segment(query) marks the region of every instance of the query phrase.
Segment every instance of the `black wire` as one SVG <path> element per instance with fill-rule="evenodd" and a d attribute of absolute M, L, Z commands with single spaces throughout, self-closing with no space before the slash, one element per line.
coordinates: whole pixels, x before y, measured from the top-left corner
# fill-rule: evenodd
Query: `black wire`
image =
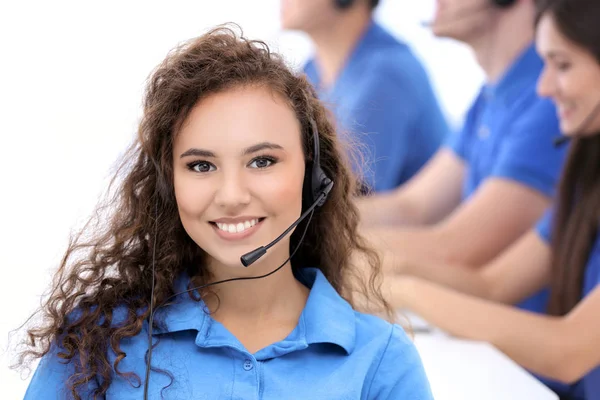
<path fill-rule="evenodd" d="M 206 284 L 176 293 L 170 296 L 157 307 L 153 310 L 154 297 L 155 275 L 155 255 L 157 231 L 156 226 L 157 223 L 155 219 L 155 229 L 154 246 L 152 260 L 152 287 L 148 333 L 148 340 L 147 361 L 144 388 L 144 400 L 147 400 L 151 367 L 152 349 L 153 351 L 152 338 L 152 329 L 154 317 L 154 313 L 168 303 L 171 299 L 180 295 L 211 286 L 233 281 L 252 280 L 265 278 L 277 272 L 287 264 L 295 254 L 299 248 L 307 232 L 308 227 L 315 211 L 313 210 L 310 215 L 300 239 L 296 247 L 289 257 L 278 267 L 272 271 L 263 275 L 251 277 L 243 277 L 231 278 Z"/>
<path fill-rule="evenodd" d="M 149 323 L 148 346 L 149 350 L 147 356 L 147 366 L 151 365 L 151 361 L 152 353 L 151 349 L 152 347 L 152 337 L 153 315 L 154 314 L 153 309 L 154 298 L 155 284 L 155 268 L 156 248 L 158 232 L 157 228 L 158 218 L 158 203 L 156 200 L 155 205 L 155 216 L 154 237 L 152 257 L 152 276 L 151 291 L 150 314 Z M 147 399 L 148 390 L 148 386 L 149 385 L 145 384 L 144 391 L 144 399 Z M 149 379 L 150 368 L 146 368 L 146 373 L 145 382 L 147 383 Z"/>

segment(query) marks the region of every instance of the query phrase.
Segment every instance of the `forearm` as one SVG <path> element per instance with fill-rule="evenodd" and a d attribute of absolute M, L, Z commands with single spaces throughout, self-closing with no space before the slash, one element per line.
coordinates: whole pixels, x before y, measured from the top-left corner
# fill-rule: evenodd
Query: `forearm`
<path fill-rule="evenodd" d="M 359 210 L 361 222 L 365 227 L 400 225 L 418 225 L 421 223 L 419 209 L 408 199 L 396 190 L 389 192 L 356 198 L 356 204 Z"/>
<path fill-rule="evenodd" d="M 440 239 L 436 227 L 372 227 L 364 231 L 364 235 L 374 247 L 383 254 L 389 255 L 385 264 L 386 269 L 390 271 L 403 272 L 404 266 L 409 266 L 417 268 L 421 266 L 427 266 L 433 270 L 432 275 L 434 274 L 436 264 L 447 264 L 448 255 L 446 247 Z"/>
<path fill-rule="evenodd" d="M 486 299 L 491 299 L 492 293 L 490 286 L 486 280 L 481 275 L 479 270 L 437 262 L 426 261 L 419 263 L 409 261 L 404 261 L 405 265 L 400 266 L 399 272 L 404 275 L 408 275 L 424 279 L 456 290 L 463 293 Z"/>
<path fill-rule="evenodd" d="M 394 306 L 409 308 L 436 326 L 454 335 L 474 340 L 489 342 L 502 351 L 519 364 L 532 371 L 551 378 L 564 381 L 573 379 L 566 371 L 568 363 L 564 362 L 568 344 L 573 338 L 566 333 L 564 319 L 529 313 L 510 307 L 475 298 L 435 284 L 418 279 L 397 278 L 395 284 L 388 280 L 389 298 Z"/>

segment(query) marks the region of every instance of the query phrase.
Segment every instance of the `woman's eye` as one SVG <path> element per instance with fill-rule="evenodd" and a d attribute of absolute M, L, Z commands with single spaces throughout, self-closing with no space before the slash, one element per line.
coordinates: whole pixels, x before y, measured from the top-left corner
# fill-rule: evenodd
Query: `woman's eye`
<path fill-rule="evenodd" d="M 204 161 L 199 161 L 188 164 L 188 168 L 193 171 L 196 172 L 202 173 L 211 172 L 215 170 L 216 169 L 214 165 L 208 162 Z"/>
<path fill-rule="evenodd" d="M 258 157 L 251 161 L 252 162 L 248 165 L 251 167 L 260 169 L 268 167 L 274 163 L 275 161 L 274 159 L 266 157 Z"/>

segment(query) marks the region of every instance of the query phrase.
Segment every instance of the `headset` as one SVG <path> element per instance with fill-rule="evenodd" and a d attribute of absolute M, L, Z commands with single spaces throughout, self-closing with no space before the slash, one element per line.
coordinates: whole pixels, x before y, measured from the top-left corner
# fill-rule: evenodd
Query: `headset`
<path fill-rule="evenodd" d="M 355 0 L 334 0 L 334 3 L 337 8 L 342 10 L 350 8 L 354 4 Z M 501 8 L 508 7 L 512 6 L 517 0 L 490 0 L 492 4 L 496 6 Z M 379 0 L 370 0 L 373 7 L 378 5 Z"/>
<path fill-rule="evenodd" d="M 303 205 L 311 204 L 295 222 L 291 225 L 278 237 L 267 245 L 258 248 L 241 256 L 241 261 L 244 266 L 247 267 L 256 261 L 265 254 L 267 250 L 281 240 L 307 216 L 313 212 L 316 207 L 321 207 L 325 202 L 329 193 L 333 186 L 333 182 L 322 169 L 320 165 L 320 153 L 318 131 L 315 121 L 311 119 L 311 126 L 313 134 L 313 158 L 312 162 L 308 162 L 306 167 L 303 188 Z"/>
<path fill-rule="evenodd" d="M 506 8 L 511 6 L 517 1 L 515 0 L 492 0 L 492 3 L 496 6 L 502 8 Z"/>
<path fill-rule="evenodd" d="M 338 9 L 343 10 L 348 9 L 354 4 L 355 0 L 334 0 L 334 4 Z M 373 8 L 377 6 L 379 2 L 379 0 L 370 0 L 371 6 Z"/>
<path fill-rule="evenodd" d="M 313 140 L 313 149 L 312 160 L 307 161 L 303 185 L 303 208 L 306 207 L 300 217 L 295 221 L 279 236 L 269 243 L 241 256 L 241 262 L 246 268 L 266 254 L 267 250 L 284 238 L 288 233 L 309 215 L 309 218 L 298 243 L 290 255 L 279 267 L 268 273 L 259 276 L 232 278 L 210 283 L 174 294 L 153 309 L 154 299 L 156 246 L 157 238 L 158 203 L 155 203 L 155 214 L 154 241 L 152 253 L 152 278 L 150 308 L 150 313 L 148 323 L 148 347 L 146 357 L 146 371 L 144 385 L 144 399 L 148 400 L 148 394 L 153 345 L 152 340 L 152 332 L 155 312 L 165 305 L 172 299 L 182 294 L 203 289 L 207 287 L 232 281 L 251 280 L 264 278 L 273 274 L 285 266 L 299 248 L 304 238 L 313 215 L 316 208 L 320 208 L 326 202 L 327 198 L 333 187 L 334 183 L 320 166 L 320 144 L 318 129 L 315 121 L 311 118 L 310 122 Z"/>

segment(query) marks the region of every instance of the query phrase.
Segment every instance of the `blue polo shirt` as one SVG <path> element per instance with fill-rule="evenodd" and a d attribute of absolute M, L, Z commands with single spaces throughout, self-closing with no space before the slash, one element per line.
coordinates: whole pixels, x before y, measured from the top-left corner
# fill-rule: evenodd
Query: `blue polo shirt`
<path fill-rule="evenodd" d="M 554 146 L 553 139 L 560 134 L 559 123 L 554 105 L 550 100 L 540 98 L 536 92 L 536 83 L 544 65 L 532 44 L 517 58 L 504 75 L 496 84 L 489 84 L 484 86 L 468 112 L 462 131 L 450 137 L 447 145 L 457 155 L 464 160 L 467 170 L 463 188 L 463 200 L 468 200 L 486 179 L 493 178 L 507 179 L 516 182 L 552 198 L 566 154 L 565 146 L 558 148 Z M 546 307 L 549 292 L 545 290 L 525 301 L 518 306 L 529 311 L 543 312 Z"/>
<path fill-rule="evenodd" d="M 424 68 L 407 45 L 397 40 L 376 23 L 372 21 L 352 52 L 333 85 L 327 88 L 322 86 L 318 66 L 315 60 L 309 60 L 304 69 L 307 77 L 316 88 L 320 98 L 330 107 L 341 130 L 349 134 L 353 141 L 358 143 L 366 165 L 354 165 L 355 171 L 364 174 L 365 184 L 376 191 L 383 191 L 393 189 L 407 180 L 417 172 L 437 150 L 447 135 L 448 127 Z"/>
<path fill-rule="evenodd" d="M 570 386 L 543 379 L 546 384 L 561 395 L 568 395 L 575 400 L 593 400 L 600 399 L 600 365 L 590 372 L 579 382 Z M 588 295 L 600 285 L 600 234 L 597 233 L 585 269 L 582 290 L 582 299 Z M 553 216 L 552 211 L 549 210 L 535 227 L 539 235 L 549 246 L 551 241 L 552 220 Z"/>
<path fill-rule="evenodd" d="M 390 324 L 376 317 L 354 311 L 348 302 L 342 299 L 318 269 L 304 269 L 296 274 L 297 278 L 311 289 L 307 302 L 296 327 L 287 338 L 252 354 L 222 325 L 205 312 L 203 303 L 192 300 L 188 294 L 179 295 L 175 303 L 159 310 L 155 317 L 162 328 L 152 332 L 158 344 L 153 351 L 152 366 L 165 370 L 173 376 L 172 381 L 166 373 L 151 372 L 150 399 L 229 399 L 260 400 L 303 399 L 320 400 L 343 399 L 394 399 L 433 400 L 420 358 L 414 346 L 399 326 Z M 39 364 L 25 396 L 25 400 L 65 399 L 64 382 L 74 369 L 71 364 L 61 364 L 54 348 Z M 147 349 L 147 326 L 133 338 L 122 341 L 121 346 L 126 355 L 119 366 L 119 371 L 134 371 L 143 380 L 145 375 L 144 355 Z M 119 399 L 143 399 L 143 384 L 136 385 L 115 374 L 106 398 Z M 187 289 L 189 278 L 177 281 L 176 290 L 181 291 Z M 110 362 L 114 361 L 114 354 L 110 354 Z"/>

